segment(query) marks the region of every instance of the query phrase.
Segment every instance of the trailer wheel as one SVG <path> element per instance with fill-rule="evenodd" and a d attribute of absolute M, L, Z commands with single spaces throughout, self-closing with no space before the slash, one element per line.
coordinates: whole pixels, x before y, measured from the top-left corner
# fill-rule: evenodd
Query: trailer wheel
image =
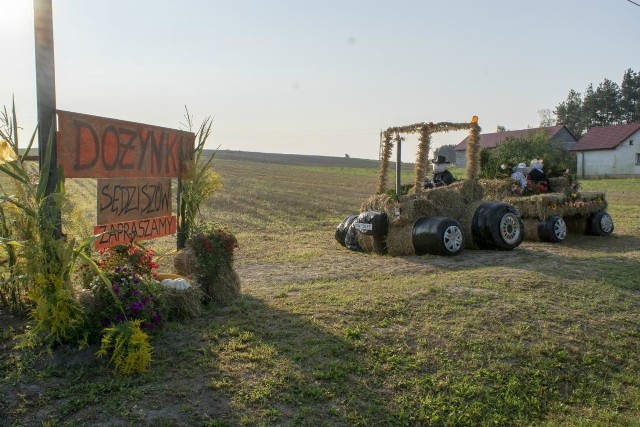
<path fill-rule="evenodd" d="M 554 243 L 562 242 L 566 238 L 567 232 L 567 227 L 564 221 L 561 216 L 555 215 L 551 215 L 548 219 L 544 221 L 539 223 L 538 228 L 538 235 L 542 241 Z"/>
<path fill-rule="evenodd" d="M 501 202 L 490 202 L 481 204 L 476 210 L 472 220 L 472 233 L 473 241 L 482 249 L 511 250 L 520 245 L 524 238 L 524 222 L 520 214 L 516 208 L 511 205 Z"/>
<path fill-rule="evenodd" d="M 412 241 L 416 255 L 429 254 L 451 256 L 459 254 L 464 249 L 464 240 L 462 228 L 459 222 L 451 218 L 441 217 L 421 217 L 414 224 L 412 232 Z"/>
<path fill-rule="evenodd" d="M 344 219 L 337 227 L 335 233 L 335 238 L 342 246 L 346 246 L 345 240 L 349 227 L 358 216 L 358 214 L 354 214 Z"/>
<path fill-rule="evenodd" d="M 609 236 L 613 232 L 614 228 L 613 220 L 609 214 L 606 211 L 602 210 L 593 214 L 587 219 L 587 223 L 586 234 L 590 235 L 601 236 Z"/>

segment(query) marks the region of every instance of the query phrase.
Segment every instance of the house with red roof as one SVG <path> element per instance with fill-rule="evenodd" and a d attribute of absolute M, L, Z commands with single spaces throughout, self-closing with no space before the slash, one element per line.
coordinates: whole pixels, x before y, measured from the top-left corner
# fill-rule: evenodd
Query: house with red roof
<path fill-rule="evenodd" d="M 577 155 L 577 177 L 636 177 L 640 175 L 640 123 L 629 123 L 626 124 L 590 128 L 572 149 Z"/>
<path fill-rule="evenodd" d="M 482 149 L 492 149 L 508 138 L 521 138 L 526 137 L 530 134 L 545 130 L 549 135 L 549 141 L 564 141 L 567 151 L 577 143 L 577 140 L 565 125 L 556 125 L 556 126 L 536 128 L 532 128 L 519 130 L 480 134 L 479 144 Z M 455 154 L 455 166 L 463 168 L 466 166 L 466 150 L 469 137 L 468 136 L 454 148 Z"/>

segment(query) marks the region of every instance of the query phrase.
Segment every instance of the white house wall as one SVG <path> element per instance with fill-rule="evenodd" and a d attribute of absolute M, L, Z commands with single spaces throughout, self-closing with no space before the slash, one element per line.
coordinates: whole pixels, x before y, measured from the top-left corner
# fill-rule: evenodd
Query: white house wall
<path fill-rule="evenodd" d="M 640 165 L 636 165 L 636 158 L 640 151 L 640 131 L 637 131 L 614 149 L 586 151 L 577 153 L 577 170 L 578 176 L 587 177 L 602 177 L 606 176 L 617 177 L 640 176 Z"/>

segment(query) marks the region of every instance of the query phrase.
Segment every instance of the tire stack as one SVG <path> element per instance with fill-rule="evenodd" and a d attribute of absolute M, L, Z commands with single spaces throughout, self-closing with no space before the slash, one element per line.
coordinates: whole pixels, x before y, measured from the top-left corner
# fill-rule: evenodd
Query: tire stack
<path fill-rule="evenodd" d="M 359 214 L 352 215 L 346 218 L 337 228 L 335 233 L 335 237 L 338 242 L 349 249 L 354 250 L 361 250 L 367 252 L 374 252 L 380 254 L 387 254 L 386 239 L 388 228 L 388 219 L 386 213 L 377 211 L 367 211 Z"/>

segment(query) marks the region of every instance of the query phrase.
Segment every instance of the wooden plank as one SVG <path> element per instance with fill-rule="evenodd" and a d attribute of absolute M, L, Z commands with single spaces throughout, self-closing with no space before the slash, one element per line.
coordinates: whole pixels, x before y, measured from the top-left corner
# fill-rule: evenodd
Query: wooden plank
<path fill-rule="evenodd" d="M 59 133 L 57 143 L 58 162 L 64 169 L 65 177 L 71 178 L 126 177 L 184 177 L 188 172 L 194 156 L 195 133 L 120 120 L 58 110 Z"/>
<path fill-rule="evenodd" d="M 98 178 L 97 183 L 97 224 L 109 224 L 171 215 L 172 204 L 171 191 L 171 178 L 140 178 L 136 179 L 118 178 Z"/>
<path fill-rule="evenodd" d="M 140 241 L 175 234 L 177 221 L 175 215 L 151 218 L 100 225 L 94 226 L 94 234 L 106 233 L 96 240 L 95 246 L 98 250 L 117 245 L 130 243 L 134 241 Z"/>

